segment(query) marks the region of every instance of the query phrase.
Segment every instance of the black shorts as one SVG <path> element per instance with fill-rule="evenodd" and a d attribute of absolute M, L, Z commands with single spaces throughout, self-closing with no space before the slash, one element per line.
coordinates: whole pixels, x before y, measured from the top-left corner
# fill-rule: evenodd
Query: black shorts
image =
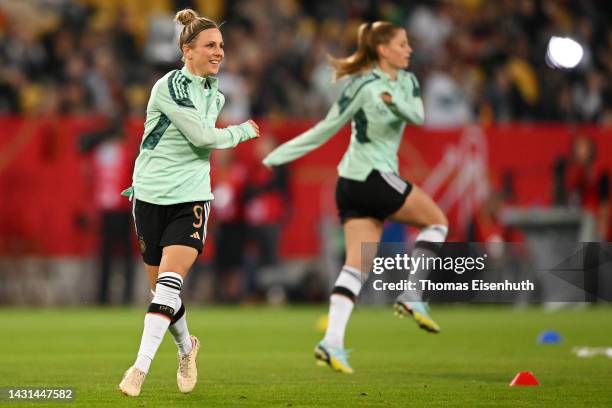
<path fill-rule="evenodd" d="M 158 266 L 161 260 L 163 248 L 170 245 L 181 245 L 194 248 L 201 254 L 206 236 L 206 229 L 210 211 L 210 201 L 203 201 L 165 205 L 153 204 L 135 199 L 133 212 L 138 242 L 144 261 L 147 265 Z"/>
<path fill-rule="evenodd" d="M 336 203 L 341 221 L 343 222 L 349 218 L 357 218 L 370 217 L 383 221 L 402 207 L 405 200 L 412 190 L 412 184 L 402 179 L 398 176 L 392 173 L 382 173 L 377 170 L 372 170 L 365 181 L 360 181 L 339 177 L 336 186 Z"/>

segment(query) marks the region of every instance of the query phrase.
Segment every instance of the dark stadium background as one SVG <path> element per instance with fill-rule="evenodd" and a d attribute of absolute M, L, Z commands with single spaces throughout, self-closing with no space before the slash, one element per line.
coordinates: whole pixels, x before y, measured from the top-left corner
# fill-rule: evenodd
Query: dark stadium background
<path fill-rule="evenodd" d="M 343 253 L 333 199 L 335 169 L 348 141 L 348 126 L 322 148 L 285 168 L 280 182 L 259 165 L 261 156 L 271 145 L 294 137 L 324 115 L 344 85 L 332 83 L 326 55 L 347 56 L 355 47 L 355 31 L 361 21 L 390 20 L 407 28 L 414 50 L 410 67 L 420 80 L 426 109 L 426 126 L 408 129 L 400 151 L 402 174 L 431 193 L 449 216 L 451 241 L 506 242 L 530 243 L 539 232 L 522 228 L 527 222 L 541 222 L 541 233 L 553 241 L 563 236 L 571 241 L 610 240 L 609 192 L 612 143 L 612 38 L 609 2 L 590 0 L 325 1 L 269 0 L 145 1 L 0 1 L 0 304 L 134 303 L 148 296 L 129 215 L 131 204 L 117 194 L 130 184 L 131 167 L 140 141 L 148 93 L 155 80 L 181 63 L 172 18 L 176 10 L 189 6 L 223 23 L 226 54 L 219 80 L 227 100 L 220 124 L 235 124 L 253 116 L 262 126 L 264 141 L 248 143 L 233 152 L 214 153 L 212 176 L 217 196 L 204 253 L 190 279 L 188 296 L 197 301 L 270 302 L 324 300 Z M 585 55 L 574 69 L 557 69 L 545 56 L 551 35 L 570 36 L 582 46 Z M 413 231 L 389 224 L 385 239 L 411 242 Z M 242 239 L 220 248 L 218 239 L 238 230 Z M 574 220 L 570 232 L 556 225 L 569 217 Z M 238 265 L 224 266 L 227 257 L 239 259 Z M 132 247 L 128 257 L 122 252 L 128 244 Z"/>

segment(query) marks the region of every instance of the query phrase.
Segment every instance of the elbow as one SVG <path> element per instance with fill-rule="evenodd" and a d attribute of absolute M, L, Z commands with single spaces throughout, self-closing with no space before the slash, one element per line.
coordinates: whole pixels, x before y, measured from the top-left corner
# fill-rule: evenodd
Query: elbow
<path fill-rule="evenodd" d="M 424 115 L 419 113 L 412 112 L 412 114 L 404 116 L 405 121 L 412 125 L 420 126 L 423 125 L 424 121 Z"/>
<path fill-rule="evenodd" d="M 424 107 L 422 101 L 419 101 L 413 112 L 414 114 L 413 122 L 414 124 L 419 126 L 424 124 L 425 120 L 425 112 Z"/>
<path fill-rule="evenodd" d="M 209 147 L 209 145 L 208 141 L 201 139 L 194 139 L 196 140 L 191 140 L 191 142 L 195 147 L 200 148 L 205 148 Z"/>
<path fill-rule="evenodd" d="M 214 141 L 204 137 L 198 137 L 196 138 L 190 139 L 191 144 L 197 148 L 202 148 L 202 149 L 214 147 Z"/>
<path fill-rule="evenodd" d="M 425 116 L 424 109 L 420 108 L 421 109 L 417 109 L 414 115 L 414 119 L 413 122 L 414 124 L 419 126 L 424 124 L 425 120 Z"/>
<path fill-rule="evenodd" d="M 210 149 L 215 148 L 218 143 L 218 139 L 216 134 L 208 129 L 203 129 L 203 131 L 195 136 L 191 141 L 193 145 L 199 148 L 206 149 Z"/>

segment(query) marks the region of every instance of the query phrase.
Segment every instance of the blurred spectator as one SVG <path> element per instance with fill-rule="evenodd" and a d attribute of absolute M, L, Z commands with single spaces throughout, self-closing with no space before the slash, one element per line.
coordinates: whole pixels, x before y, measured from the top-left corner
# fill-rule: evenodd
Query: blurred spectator
<path fill-rule="evenodd" d="M 462 78 L 464 67 L 458 62 L 448 62 L 448 66 L 445 61 L 442 66 L 431 73 L 425 80 L 423 95 L 425 111 L 425 125 L 429 127 L 446 127 L 461 126 L 467 124 L 472 121 L 472 106 L 468 100 L 468 96 L 462 87 Z M 441 58 L 445 60 L 446 56 Z"/>
<path fill-rule="evenodd" d="M 94 110 L 110 116 L 118 114 L 126 107 L 125 96 L 123 92 L 123 84 L 120 73 L 116 68 L 112 55 L 109 49 L 98 49 L 93 55 L 93 65 L 90 70 L 86 73 L 85 78 L 87 89 L 91 97 Z"/>
<path fill-rule="evenodd" d="M 249 89 L 249 84 L 242 75 L 239 70 L 239 64 L 238 60 L 233 59 L 229 59 L 224 62 L 224 67 L 219 76 L 220 89 L 225 97 L 225 104 L 221 114 L 220 120 L 225 123 L 235 124 L 241 123 L 250 118 L 251 107 L 250 106 L 251 89 Z"/>
<path fill-rule="evenodd" d="M 509 122 L 512 117 L 512 88 L 510 79 L 504 67 L 498 67 L 494 72 L 493 78 L 488 83 L 485 90 L 485 99 L 491 110 L 495 122 L 502 123 Z"/>
<path fill-rule="evenodd" d="M 84 85 L 87 71 L 86 63 L 83 57 L 78 55 L 72 55 L 66 62 L 64 70 L 61 74 L 62 78 L 61 82 L 64 93 L 62 108 L 63 113 L 86 113 L 92 109 L 92 103 L 90 95 Z"/>
<path fill-rule="evenodd" d="M 97 48 L 89 55 L 92 64 L 88 67 L 84 67 L 84 59 L 72 55 L 65 66 L 63 78 L 67 86 L 63 108 L 73 113 L 83 111 L 85 106 L 90 106 L 93 111 L 102 115 L 106 121 L 106 126 L 98 132 L 81 136 L 80 145 L 82 153 L 93 152 L 93 166 L 94 208 L 99 212 L 100 238 L 99 250 L 100 266 L 100 286 L 99 299 L 100 305 L 109 303 L 112 295 L 111 286 L 113 263 L 117 258 L 121 260 L 124 272 L 122 303 L 128 304 L 133 302 L 134 273 L 131 242 L 132 209 L 129 201 L 121 195 L 121 191 L 131 183 L 134 157 L 132 153 L 133 145 L 127 143 L 125 127 L 129 112 L 122 74 L 116 66 L 113 51 L 109 48 Z M 86 41 L 98 42 L 93 36 Z"/>
<path fill-rule="evenodd" d="M 92 185 L 94 189 L 93 205 L 99 216 L 98 222 L 100 232 L 99 251 L 99 289 L 98 300 L 100 304 L 108 304 L 112 297 L 112 290 L 111 283 L 116 260 L 120 260 L 123 270 L 123 291 L 121 299 L 123 304 L 129 304 L 133 302 L 134 293 L 134 278 L 133 255 L 131 240 L 132 234 L 132 220 L 131 203 L 121 195 L 121 191 L 130 184 L 133 165 L 133 158 L 131 154 L 131 147 L 126 142 L 123 122 L 119 121 L 98 132 L 81 136 L 80 145 L 82 153 L 93 153 L 93 176 Z"/>
<path fill-rule="evenodd" d="M 588 122 L 597 122 L 603 110 L 603 99 L 604 77 L 597 71 L 593 71 L 587 74 L 586 81 L 578 84 L 574 87 L 572 96 L 573 98 L 573 103 L 577 110 L 578 117 L 583 121 Z"/>
<path fill-rule="evenodd" d="M 154 15 L 149 17 L 149 28 L 147 41 L 145 47 L 145 55 L 148 62 L 154 65 L 161 66 L 165 65 L 170 66 L 176 63 L 182 57 L 177 46 L 177 38 L 180 33 L 173 19 L 173 13 Z"/>
<path fill-rule="evenodd" d="M 217 150 L 213 157 L 214 161 L 213 194 L 215 198 L 212 202 L 214 213 L 213 221 L 215 228 L 214 238 L 215 242 L 214 262 L 216 274 L 214 296 L 217 301 L 234 303 L 242 298 L 244 294 L 244 289 L 241 282 L 244 282 L 244 261 L 243 257 L 247 231 L 244 216 L 244 190 L 247 179 L 247 167 L 236 159 L 234 150 Z"/>
<path fill-rule="evenodd" d="M 227 102 L 223 120 L 231 122 L 250 115 L 276 117 L 318 117 L 325 113 L 338 88 L 321 86 L 329 79 L 326 55 L 348 55 L 355 47 L 354 26 L 364 20 L 389 19 L 406 25 L 414 51 L 411 69 L 416 72 L 424 91 L 428 124 L 435 126 L 455 126 L 478 119 L 485 121 L 553 120 L 610 123 L 612 119 L 610 73 L 612 69 L 612 33 L 609 22 L 610 5 L 593 0 L 453 1 L 449 0 L 364 2 L 285 0 L 191 1 L 185 0 L 109 2 L 101 0 L 19 1 L 0 1 L 0 112 L 24 113 L 23 94 L 48 82 L 62 89 L 60 106 L 67 113 L 107 112 L 118 96 L 128 100 L 131 113 L 142 115 L 151 79 L 181 63 L 176 44 L 177 29 L 171 15 L 180 7 L 195 6 L 228 23 L 222 28 L 226 45 L 232 49 L 232 56 L 222 73 Z M 546 66 L 543 58 L 551 35 L 570 35 L 583 46 L 584 56 L 576 70 L 558 70 Z"/>
<path fill-rule="evenodd" d="M 512 53 L 506 64 L 506 70 L 513 84 L 513 97 L 512 102 L 513 108 L 512 117 L 516 119 L 527 120 L 532 120 L 534 111 L 539 99 L 539 85 L 535 70 L 529 59 L 529 46 L 527 37 L 523 35 L 516 39 Z"/>
<path fill-rule="evenodd" d="M 425 65 L 430 64 L 438 58 L 443 51 L 447 40 L 453 30 L 453 22 L 449 12 L 451 7 L 448 2 L 436 1 L 433 6 L 425 4 L 417 6 L 407 21 L 407 27 L 411 42 L 414 49 L 413 58 L 415 62 L 421 65 Z"/>
<path fill-rule="evenodd" d="M 497 245 L 506 242 L 520 242 L 524 241 L 524 237 L 520 231 L 514 228 L 509 227 L 503 224 L 500 217 L 500 214 L 505 204 L 505 197 L 503 192 L 495 191 L 491 191 L 479 209 L 474 214 L 474 216 L 469 225 L 468 232 L 468 241 L 473 242 L 479 242 L 491 244 L 491 249 L 495 254 L 502 246 Z"/>
<path fill-rule="evenodd" d="M 255 250 L 255 266 L 257 270 L 264 268 L 275 268 L 278 264 L 279 259 L 278 255 L 281 227 L 288 217 L 288 211 L 291 206 L 288 185 L 288 172 L 286 166 L 276 166 L 271 169 L 264 167 L 261 160 L 277 146 L 276 139 L 270 135 L 258 139 L 256 147 L 256 159 L 249 171 L 248 182 L 244 192 L 246 221 L 248 226 L 248 234 L 250 243 Z M 252 285 L 256 281 L 255 277 L 251 277 Z"/>
<path fill-rule="evenodd" d="M 20 111 L 19 100 L 19 90 L 24 82 L 24 79 L 18 70 L 10 68 L 0 68 L 0 113 L 17 113 Z"/>
<path fill-rule="evenodd" d="M 551 120 L 559 122 L 574 122 L 577 118 L 575 107 L 572 102 L 572 91 L 570 83 L 563 83 L 557 93 L 555 99 L 553 99 L 553 105 L 554 109 L 550 118 Z"/>
<path fill-rule="evenodd" d="M 610 182 L 608 171 L 596 168 L 597 147 L 594 141 L 586 135 L 581 134 L 576 136 L 573 140 L 569 157 L 558 159 L 555 169 L 556 195 L 557 204 L 562 204 L 561 200 L 566 199 L 565 204 L 570 206 L 579 207 L 591 213 L 597 224 L 597 231 L 601 239 L 608 239 L 609 226 Z"/>

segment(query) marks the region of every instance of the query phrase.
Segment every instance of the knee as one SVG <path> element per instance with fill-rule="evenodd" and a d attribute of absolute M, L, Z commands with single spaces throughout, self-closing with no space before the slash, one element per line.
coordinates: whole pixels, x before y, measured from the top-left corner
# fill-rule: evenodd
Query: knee
<path fill-rule="evenodd" d="M 352 246 L 347 243 L 345 250 L 344 264 L 357 269 L 361 269 L 361 253 L 360 249 Z"/>
<path fill-rule="evenodd" d="M 355 258 L 347 257 L 345 257 L 345 260 L 344 265 L 352 268 L 359 269 L 361 268 L 361 265 L 359 259 Z"/>
<path fill-rule="evenodd" d="M 347 255 L 345 259 L 344 265 L 354 269 L 355 270 L 360 271 L 361 274 L 367 277 L 373 265 L 374 259 L 376 255 L 378 246 L 370 248 L 366 243 L 362 251 L 352 253 Z"/>
<path fill-rule="evenodd" d="M 418 222 L 414 224 L 422 230 L 435 226 L 440 226 L 448 229 L 448 219 L 442 210 L 436 206 L 436 207 L 422 215 Z"/>
<path fill-rule="evenodd" d="M 447 229 L 449 224 L 448 219 L 444 213 L 440 208 L 436 206 L 435 210 L 429 213 L 423 221 L 422 229 L 424 229 L 435 226 L 441 226 Z"/>
<path fill-rule="evenodd" d="M 191 268 L 193 263 L 188 262 L 191 260 L 186 260 L 175 256 L 164 256 L 161 261 L 159 269 L 158 275 L 163 272 L 173 272 L 178 274 L 185 277 Z"/>

